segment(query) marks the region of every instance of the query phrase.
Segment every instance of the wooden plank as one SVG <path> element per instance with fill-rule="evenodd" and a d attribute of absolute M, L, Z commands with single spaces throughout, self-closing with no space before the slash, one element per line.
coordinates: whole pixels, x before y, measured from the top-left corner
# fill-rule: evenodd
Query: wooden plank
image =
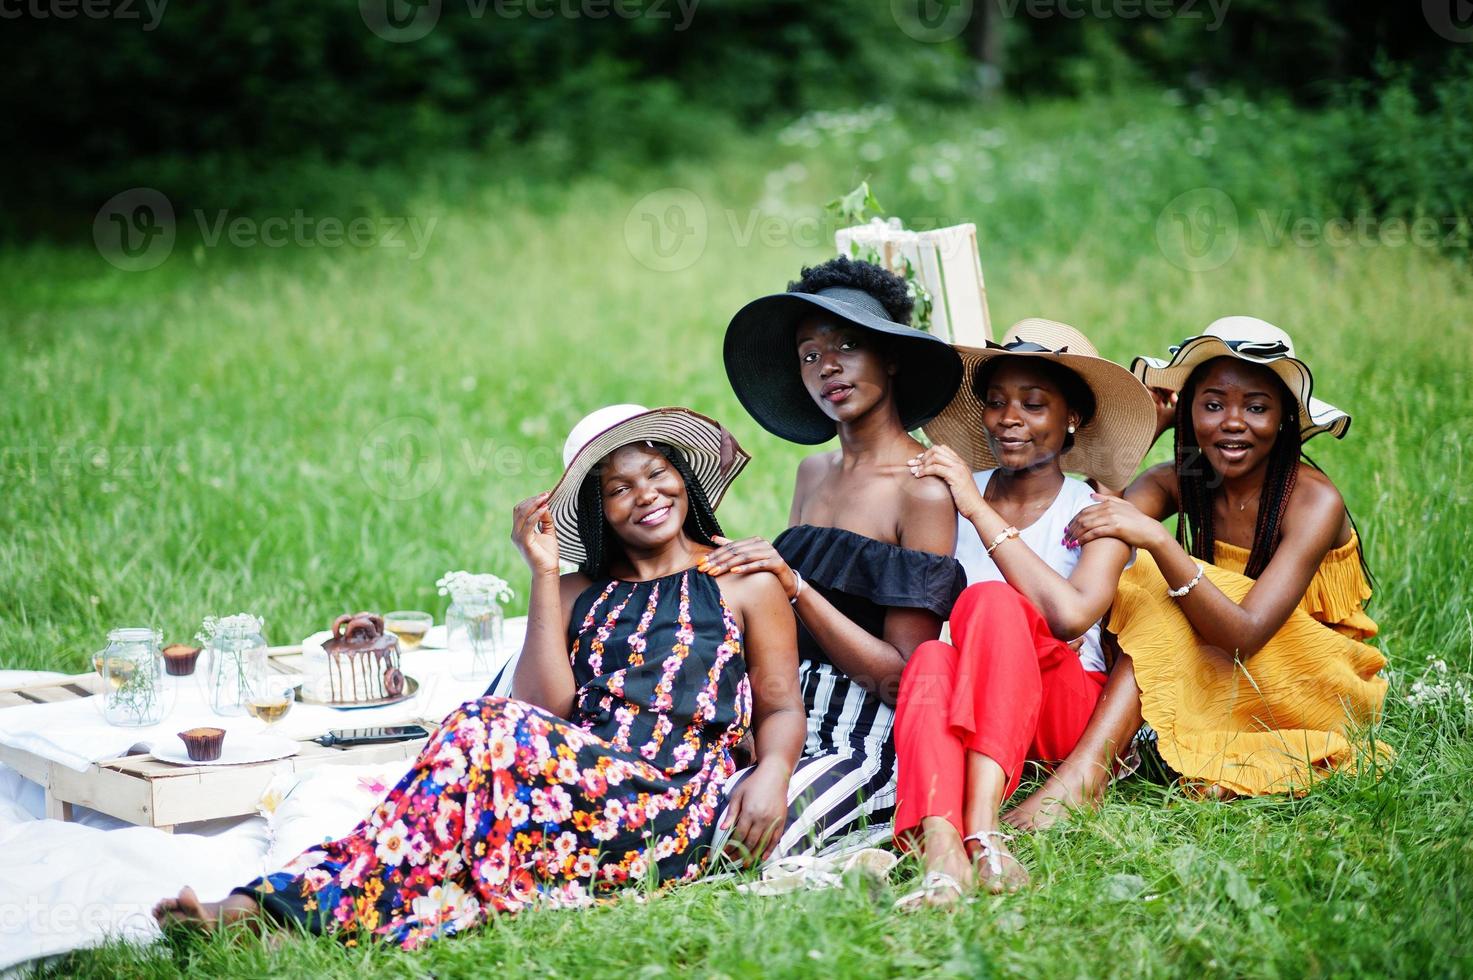
<path fill-rule="evenodd" d="M 305 658 L 298 654 L 281 657 L 271 658 L 268 662 L 273 670 L 277 673 L 287 675 L 305 674 Z"/>
<path fill-rule="evenodd" d="M 945 290 L 942 286 L 942 276 L 936 249 L 928 245 L 919 250 L 918 276 L 930 294 L 932 302 L 931 325 L 931 333 L 950 343 L 954 343 L 954 333 L 949 310 L 950 305 Z"/>
<path fill-rule="evenodd" d="M 49 783 L 49 773 L 53 764 L 48 760 L 9 746 L 0 745 L 0 761 L 15 770 L 25 778 L 44 786 Z"/>
<path fill-rule="evenodd" d="M 976 241 L 976 225 L 964 224 L 925 233 L 925 238 L 937 250 L 950 317 L 952 343 L 981 348 L 991 337 L 990 320 L 986 305 L 985 288 Z"/>
<path fill-rule="evenodd" d="M 45 796 L 45 818 L 69 822 L 73 820 L 73 803 L 58 799 L 49 790 Z"/>
<path fill-rule="evenodd" d="M 75 700 L 88 695 L 85 693 L 79 694 L 77 686 L 72 684 L 53 684 L 25 689 L 20 693 L 34 703 L 56 703 Z"/>
<path fill-rule="evenodd" d="M 150 826 L 155 824 L 152 792 L 149 780 L 94 765 L 85 772 L 80 773 L 56 764 L 52 768 L 49 792 L 57 798 L 110 815 L 134 824 Z"/>
<path fill-rule="evenodd" d="M 50 679 L 41 683 L 0 688 L 0 693 L 25 691 L 33 688 L 58 685 L 88 680 L 88 678 L 97 678 L 100 682 L 100 678 L 94 670 Z"/>

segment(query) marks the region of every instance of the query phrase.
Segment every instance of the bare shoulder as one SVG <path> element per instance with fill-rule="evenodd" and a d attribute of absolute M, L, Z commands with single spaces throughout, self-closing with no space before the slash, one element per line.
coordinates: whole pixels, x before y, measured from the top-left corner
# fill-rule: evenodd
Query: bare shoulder
<path fill-rule="evenodd" d="M 806 457 L 800 461 L 797 471 L 798 477 L 798 483 L 800 487 L 822 478 L 834 465 L 839 453 L 838 449 L 816 453 Z"/>
<path fill-rule="evenodd" d="M 721 575 L 716 581 L 723 596 L 743 614 L 744 620 L 751 616 L 774 611 L 788 605 L 787 595 L 776 575 L 766 571 Z"/>
<path fill-rule="evenodd" d="M 1126 500 L 1146 514 L 1160 520 L 1179 510 L 1179 485 L 1174 463 L 1167 462 L 1152 466 L 1140 473 L 1125 490 L 1123 495 Z"/>
<path fill-rule="evenodd" d="M 1175 495 L 1177 485 L 1177 480 L 1174 463 L 1169 461 L 1150 466 L 1137 477 L 1135 482 L 1165 490 Z"/>
<path fill-rule="evenodd" d="M 903 490 L 898 522 L 898 543 L 905 547 L 949 557 L 955 554 L 957 527 L 957 511 L 951 491 L 945 481 L 938 477 L 926 477 L 918 480 L 910 479 Z"/>
<path fill-rule="evenodd" d="M 1332 481 L 1326 474 L 1314 467 L 1304 463 L 1299 463 L 1294 490 L 1289 500 L 1287 515 L 1294 523 L 1307 522 L 1313 525 L 1334 524 L 1337 528 L 1343 523 L 1347 523 L 1345 503 L 1342 496 Z M 1347 535 L 1339 534 L 1336 540 L 1345 539 Z"/>
<path fill-rule="evenodd" d="M 559 581 L 559 593 L 564 602 L 570 602 L 575 599 L 592 584 L 592 580 L 581 572 L 576 571 L 561 575 Z"/>
<path fill-rule="evenodd" d="M 933 509 L 939 507 L 955 510 L 951 492 L 945 480 L 936 476 L 926 476 L 918 479 L 910 478 L 910 482 L 905 487 L 906 503 Z"/>

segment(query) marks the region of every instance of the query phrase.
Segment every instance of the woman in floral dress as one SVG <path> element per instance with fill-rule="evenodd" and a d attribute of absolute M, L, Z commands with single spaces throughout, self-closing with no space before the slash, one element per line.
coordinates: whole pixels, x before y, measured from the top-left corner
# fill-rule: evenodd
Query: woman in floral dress
<path fill-rule="evenodd" d="M 747 458 L 722 466 L 720 426 L 687 410 L 618 406 L 592 414 L 575 429 L 564 452 L 568 467 L 556 489 L 518 504 L 513 538 L 533 570 L 528 627 L 511 698 L 483 697 L 449 714 L 403 779 L 350 835 L 305 851 L 283 868 L 237 889 L 222 903 L 201 903 L 189 888 L 155 908 L 160 921 L 227 922 L 264 913 L 272 920 L 342 934 L 350 943 L 367 934 L 409 948 L 478 925 L 495 912 L 588 905 L 627 886 L 692 880 L 706 869 L 724 782 L 735 770 L 730 752 L 751 726 L 764 762 L 732 793 L 727 820 L 738 848 L 753 859 L 770 851 L 786 812 L 786 784 L 803 742 L 804 716 L 797 684 L 795 624 L 782 587 L 773 576 L 714 578 L 695 570 L 719 532 L 713 507 Z M 559 576 L 559 559 L 580 562 L 579 572 Z"/>

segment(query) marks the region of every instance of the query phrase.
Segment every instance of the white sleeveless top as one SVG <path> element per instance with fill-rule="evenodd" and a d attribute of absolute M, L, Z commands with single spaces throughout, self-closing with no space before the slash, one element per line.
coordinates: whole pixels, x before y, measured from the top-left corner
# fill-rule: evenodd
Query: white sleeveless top
<path fill-rule="evenodd" d="M 1092 488 L 1080 480 L 1066 476 L 1058 495 L 1046 511 L 1030 526 L 1021 530 L 1020 539 L 1062 577 L 1069 578 L 1078 563 L 1081 550 L 1066 548 L 1062 542 L 1065 529 L 1079 511 L 1095 503 L 1091 498 Z M 995 561 L 986 555 L 986 548 L 972 522 L 959 517 L 956 557 L 966 571 L 968 583 L 1005 580 Z M 1086 671 L 1105 672 L 1105 666 L 1100 640 L 1100 626 L 1097 621 L 1086 633 L 1078 654 Z M 979 492 L 984 493 L 996 469 L 975 472 L 973 477 Z"/>

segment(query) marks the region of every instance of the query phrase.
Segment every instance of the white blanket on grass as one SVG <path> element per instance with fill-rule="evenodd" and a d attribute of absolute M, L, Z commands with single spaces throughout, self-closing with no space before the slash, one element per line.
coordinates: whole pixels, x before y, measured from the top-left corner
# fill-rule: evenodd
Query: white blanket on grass
<path fill-rule="evenodd" d="M 0 977 L 20 972 L 29 961 L 118 939 L 148 944 L 161 935 L 150 911 L 159 900 L 190 884 L 204 901 L 216 901 L 266 871 L 276 869 L 311 844 L 345 836 L 405 771 L 405 761 L 364 766 L 326 765 L 301 774 L 281 772 L 263 797 L 263 814 L 188 825 L 175 834 L 137 826 L 77 806 L 73 823 L 45 819 L 43 788 L 0 764 L 0 942 Z M 116 756 L 156 733 L 108 728 L 88 698 L 57 704 L 7 709 L 0 717 L 0 740 L 17 745 L 82 770 L 94 759 Z M 323 707 L 298 705 L 276 729 L 284 734 L 306 738 L 332 727 L 358 727 L 403 721 L 408 717 L 442 717 L 463 702 L 480 695 L 483 683 L 455 679 L 450 653 L 421 651 L 403 656 L 406 672 L 420 680 L 421 690 L 413 702 L 387 708 L 342 712 Z M 0 671 L 0 688 L 43 683 L 65 675 L 35 671 Z M 177 731 L 180 721 L 177 712 L 160 730 Z M 62 737 L 71 722 L 80 738 Z M 507 633 L 523 625 L 513 620 Z"/>
<path fill-rule="evenodd" d="M 159 900 L 190 884 L 204 901 L 216 901 L 265 872 L 277 869 L 309 846 L 347 835 L 403 773 L 407 764 L 401 761 L 360 766 L 329 765 L 300 774 L 282 771 L 263 796 L 263 815 L 191 824 L 186 832 L 172 834 L 136 826 L 78 807 L 75 823 L 44 819 L 41 788 L 0 764 L 0 853 L 7 856 L 0 864 L 0 975 L 31 960 L 119 939 L 146 944 L 161 935 L 150 911 Z"/>

